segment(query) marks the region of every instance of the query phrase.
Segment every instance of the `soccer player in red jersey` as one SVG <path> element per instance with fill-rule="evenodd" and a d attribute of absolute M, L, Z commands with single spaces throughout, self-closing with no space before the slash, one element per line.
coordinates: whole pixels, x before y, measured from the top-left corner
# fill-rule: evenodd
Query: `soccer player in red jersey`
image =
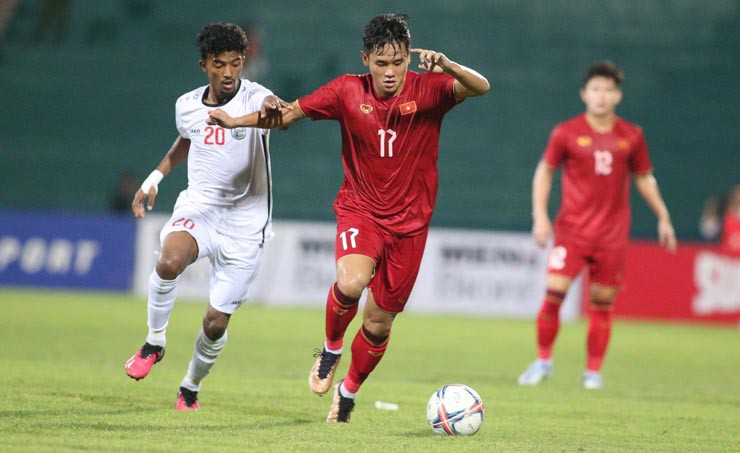
<path fill-rule="evenodd" d="M 234 119 L 220 111 L 213 111 L 209 122 L 227 127 L 268 127 L 285 126 L 305 118 L 316 120 L 332 119 L 341 123 L 342 159 L 345 176 L 334 205 L 338 225 L 335 247 L 337 280 L 328 291 L 325 324 L 326 340 L 309 375 L 310 389 L 321 396 L 332 388 L 334 374 L 343 352 L 345 331 L 358 310 L 358 302 L 364 289 L 369 288 L 363 314 L 363 324 L 351 344 L 352 355 L 348 375 L 334 386 L 334 396 L 327 422 L 349 422 L 356 393 L 384 355 L 395 316 L 403 311 L 418 273 L 436 197 L 438 181 L 437 161 L 440 127 L 445 114 L 465 98 L 482 95 L 490 89 L 488 81 L 478 73 L 452 61 L 437 51 L 410 48 L 410 34 L 404 14 L 384 14 L 374 18 L 365 26 L 361 56 L 363 64 L 369 68 L 369 74 L 341 76 L 292 103 L 290 108 L 284 108 L 281 122 L 275 124 L 254 114 Z M 408 70 L 412 54 L 419 54 L 421 73 Z"/>
<path fill-rule="evenodd" d="M 559 309 L 572 280 L 584 266 L 589 266 L 590 288 L 589 325 L 587 343 L 587 361 L 582 383 L 585 389 L 599 389 L 604 385 L 600 370 L 608 344 L 611 330 L 611 309 L 623 277 L 626 249 L 631 218 L 629 202 L 630 176 L 634 179 L 637 189 L 658 219 L 659 243 L 672 253 L 676 248 L 676 239 L 670 217 L 653 174 L 645 140 L 641 128 L 618 117 L 614 111 L 622 98 L 621 83 L 624 75 L 613 63 L 606 61 L 594 64 L 587 70 L 580 96 L 586 107 L 585 112 L 558 125 L 554 128 L 534 176 L 532 194 L 534 224 L 533 235 L 538 245 L 544 247 L 553 233 L 553 227 L 546 211 L 555 170 L 562 165 L 562 200 L 554 229 L 554 244 L 547 263 L 547 291 L 537 319 L 538 359 L 518 378 L 519 385 L 536 385 L 551 375 L 553 370 L 552 350 L 559 326 Z"/>
<path fill-rule="evenodd" d="M 713 197 L 707 200 L 700 222 L 700 229 L 703 236 L 707 239 L 713 239 L 718 236 L 720 237 L 720 251 L 734 257 L 740 257 L 740 184 L 732 187 L 726 197 Z"/>
<path fill-rule="evenodd" d="M 720 247 L 721 250 L 731 256 L 740 257 L 740 185 L 735 185 L 730 191 L 724 217 L 721 236 Z"/>

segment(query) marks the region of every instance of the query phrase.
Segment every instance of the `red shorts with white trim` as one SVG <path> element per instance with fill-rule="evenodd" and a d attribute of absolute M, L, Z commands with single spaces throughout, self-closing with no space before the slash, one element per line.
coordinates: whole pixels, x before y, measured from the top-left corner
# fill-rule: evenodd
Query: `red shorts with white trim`
<path fill-rule="evenodd" d="M 572 278 L 575 278 L 584 266 L 588 266 L 590 282 L 614 288 L 620 286 L 624 278 L 624 273 L 626 257 L 626 245 L 617 247 L 605 247 L 596 245 L 584 246 L 556 235 L 553 248 L 549 254 L 547 268 L 548 273 L 562 275 Z"/>
<path fill-rule="evenodd" d="M 389 233 L 372 220 L 362 215 L 352 214 L 337 218 L 337 233 L 335 245 L 335 256 L 337 261 L 344 256 L 352 254 L 359 254 L 367 256 L 375 262 L 375 273 L 368 286 L 372 293 L 376 304 L 385 311 L 393 313 L 402 312 L 410 295 L 417 277 L 424 251 L 428 230 L 413 236 L 397 236 Z"/>

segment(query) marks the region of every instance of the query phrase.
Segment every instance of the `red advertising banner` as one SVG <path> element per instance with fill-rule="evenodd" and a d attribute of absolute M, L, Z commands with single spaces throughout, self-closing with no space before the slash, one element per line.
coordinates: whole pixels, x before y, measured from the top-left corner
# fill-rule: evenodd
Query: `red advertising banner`
<path fill-rule="evenodd" d="M 676 254 L 671 254 L 655 243 L 634 241 L 628 246 L 625 280 L 614 307 L 615 316 L 648 319 L 736 324 L 740 326 L 740 258 L 720 253 L 718 249 L 704 245 L 681 243 Z"/>

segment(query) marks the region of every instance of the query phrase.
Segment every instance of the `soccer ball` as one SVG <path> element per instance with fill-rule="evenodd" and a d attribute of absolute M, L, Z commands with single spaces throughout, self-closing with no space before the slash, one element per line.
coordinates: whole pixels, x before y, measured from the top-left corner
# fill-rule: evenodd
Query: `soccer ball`
<path fill-rule="evenodd" d="M 445 433 L 449 435 L 474 435 L 480 428 L 484 415 L 484 406 L 481 398 L 475 390 L 463 384 L 448 384 L 440 388 L 430 396 L 427 406 L 427 419 L 435 433 Z"/>

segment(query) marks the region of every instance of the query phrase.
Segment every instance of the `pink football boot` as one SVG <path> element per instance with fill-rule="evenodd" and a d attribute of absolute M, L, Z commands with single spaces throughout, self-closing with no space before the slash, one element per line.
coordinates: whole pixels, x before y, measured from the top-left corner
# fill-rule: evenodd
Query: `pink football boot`
<path fill-rule="evenodd" d="M 163 359 L 165 351 L 163 347 L 159 346 L 156 346 L 146 343 L 143 347 L 138 350 L 136 354 L 131 357 L 125 364 L 125 369 L 128 376 L 134 379 L 139 380 L 145 378 L 149 373 L 154 364 Z"/>
<path fill-rule="evenodd" d="M 198 392 L 194 392 L 184 387 L 180 387 L 177 398 L 175 409 L 179 411 L 196 411 L 199 409 Z"/>

